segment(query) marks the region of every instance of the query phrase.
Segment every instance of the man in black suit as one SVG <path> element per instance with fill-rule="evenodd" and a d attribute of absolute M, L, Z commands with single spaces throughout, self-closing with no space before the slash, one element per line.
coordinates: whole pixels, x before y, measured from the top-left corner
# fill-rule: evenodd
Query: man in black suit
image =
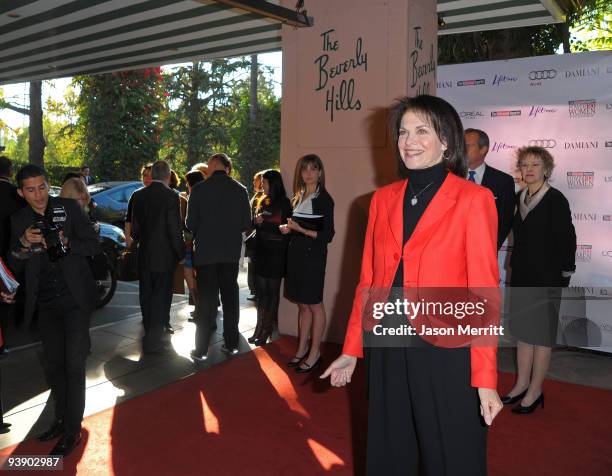
<path fill-rule="evenodd" d="M 177 265 L 186 255 L 181 223 L 179 197 L 168 185 L 170 181 L 170 165 L 164 161 L 157 161 L 151 167 L 152 182 L 149 186 L 135 191 L 132 197 L 133 207 L 131 230 L 133 239 L 138 241 L 139 295 L 145 333 L 142 350 L 146 353 L 159 352 L 165 350 L 162 338 L 164 322 L 170 311 L 174 275 Z"/>
<path fill-rule="evenodd" d="M 199 183 L 193 188 L 189 199 L 186 222 L 187 228 L 192 231 L 194 238 L 194 256 L 193 261 L 196 272 L 200 306 L 196 322 L 197 326 L 195 348 L 190 354 L 194 361 L 204 361 L 207 355 L 212 323 L 215 318 L 217 310 L 217 298 L 220 292 L 223 311 L 224 327 L 224 344 L 221 350 L 230 355 L 238 353 L 239 333 L 238 329 L 239 311 L 238 267 L 242 245 L 242 235 L 251 225 L 251 210 L 247 191 L 244 186 L 230 177 L 231 169 L 231 161 L 225 154 L 214 154 L 209 160 L 208 165 L 209 176 L 207 180 Z"/>
<path fill-rule="evenodd" d="M 94 178 L 90 173 L 90 169 L 88 165 L 83 165 L 80 170 L 81 179 L 82 178 L 86 185 L 90 185 L 96 182 Z"/>
<path fill-rule="evenodd" d="M 38 307 L 38 322 L 43 350 L 43 358 L 55 408 L 55 421 L 49 430 L 39 436 L 39 440 L 46 441 L 61 436 L 50 454 L 67 456 L 81 440 L 81 425 L 85 404 L 85 371 L 89 342 L 89 318 L 98 301 L 98 291 L 87 258 L 99 252 L 99 241 L 93 226 L 86 214 L 75 200 L 49 196 L 47 178 L 39 167 L 30 164 L 21 168 L 17 175 L 18 193 L 29 204 L 11 216 L 11 240 L 9 261 L 15 271 L 23 270 L 25 274 L 25 319 L 30 318 Z"/>
<path fill-rule="evenodd" d="M 489 149 L 489 137 L 483 130 L 469 128 L 464 131 L 467 156 L 469 169 L 467 179 L 488 188 L 492 191 L 495 198 L 498 217 L 498 241 L 497 246 L 499 251 L 509 233 L 513 222 L 515 198 L 514 180 L 510 175 L 490 166 L 484 162 Z"/>

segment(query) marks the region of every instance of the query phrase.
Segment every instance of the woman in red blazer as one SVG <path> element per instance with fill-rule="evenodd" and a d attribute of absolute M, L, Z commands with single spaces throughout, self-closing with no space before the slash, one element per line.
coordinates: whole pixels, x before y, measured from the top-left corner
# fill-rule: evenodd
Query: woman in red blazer
<path fill-rule="evenodd" d="M 499 282 L 496 250 L 497 216 L 493 196 L 489 190 L 465 180 L 466 162 L 462 127 L 458 114 L 450 104 L 439 98 L 424 95 L 400 100 L 392 111 L 392 122 L 398 147 L 398 167 L 404 179 L 376 190 L 371 202 L 360 277 L 341 355 L 320 378 L 331 376 L 331 385 L 342 386 L 350 381 L 358 358 L 363 356 L 364 339 L 367 345 L 369 412 L 367 464 L 368 474 L 416 474 L 420 465 L 430 475 L 463 474 L 473 476 L 486 474 L 486 429 L 502 407 L 496 388 L 496 336 L 485 345 L 472 344 L 471 349 L 452 338 L 446 340 L 420 336 L 373 337 L 372 297 L 382 292 L 387 302 L 392 302 L 390 290 L 400 290 L 400 297 L 433 290 L 442 298 L 460 288 L 474 290 L 494 298 Z M 427 319 L 422 316 L 411 322 L 404 311 L 380 319 L 381 328 L 410 326 L 416 334 Z M 364 310 L 364 302 L 371 304 Z"/>

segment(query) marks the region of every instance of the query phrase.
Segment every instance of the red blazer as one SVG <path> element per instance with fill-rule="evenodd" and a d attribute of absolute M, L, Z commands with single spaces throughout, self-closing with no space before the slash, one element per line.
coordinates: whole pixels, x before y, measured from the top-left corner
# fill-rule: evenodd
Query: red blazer
<path fill-rule="evenodd" d="M 499 282 L 497 255 L 497 214 L 493 196 L 490 190 L 449 173 L 422 216 L 402 253 L 403 231 L 403 199 L 408 180 L 395 182 L 376 191 L 371 201 L 359 282 L 356 292 L 345 338 L 343 353 L 358 357 L 363 357 L 362 332 L 362 311 L 364 290 L 375 288 L 391 288 L 402 255 L 404 267 L 403 284 L 405 288 L 426 287 L 458 287 L 498 288 Z M 496 362 L 496 346 L 471 346 L 471 385 L 475 387 L 496 388 L 497 379 Z"/>

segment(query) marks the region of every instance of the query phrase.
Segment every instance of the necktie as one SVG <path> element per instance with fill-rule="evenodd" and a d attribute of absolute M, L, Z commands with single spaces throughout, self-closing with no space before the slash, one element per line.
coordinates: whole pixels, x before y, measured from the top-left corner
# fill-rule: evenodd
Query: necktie
<path fill-rule="evenodd" d="M 476 171 L 472 170 L 471 170 L 468 172 L 469 174 L 468 180 L 473 182 L 476 183 L 475 177 Z"/>

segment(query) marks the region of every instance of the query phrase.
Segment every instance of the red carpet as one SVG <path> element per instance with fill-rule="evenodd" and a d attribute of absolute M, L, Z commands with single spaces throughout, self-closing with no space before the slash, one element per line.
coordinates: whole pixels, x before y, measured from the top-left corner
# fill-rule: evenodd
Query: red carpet
<path fill-rule="evenodd" d="M 140 397 L 132 399 L 85 419 L 85 444 L 65 461 L 65 474 L 104 475 L 266 475 L 362 474 L 366 423 L 364 380 L 361 371 L 349 389 L 333 389 L 313 376 L 296 374 L 285 366 L 286 360 L 293 354 L 295 342 L 288 337 L 267 346 Z M 546 409 L 527 416 L 513 415 L 506 409 L 496 420 L 489 439 L 489 459 L 490 475 L 585 475 L 594 476 L 610 474 L 612 466 L 610 405 L 612 392 L 551 381 L 546 381 Z M 4 450 L 0 454 L 43 454 L 53 446 L 28 440 L 17 447 Z M 511 386 L 513 375 L 501 374 L 501 390 Z M 327 362 L 339 350 L 335 345 L 326 348 Z"/>

